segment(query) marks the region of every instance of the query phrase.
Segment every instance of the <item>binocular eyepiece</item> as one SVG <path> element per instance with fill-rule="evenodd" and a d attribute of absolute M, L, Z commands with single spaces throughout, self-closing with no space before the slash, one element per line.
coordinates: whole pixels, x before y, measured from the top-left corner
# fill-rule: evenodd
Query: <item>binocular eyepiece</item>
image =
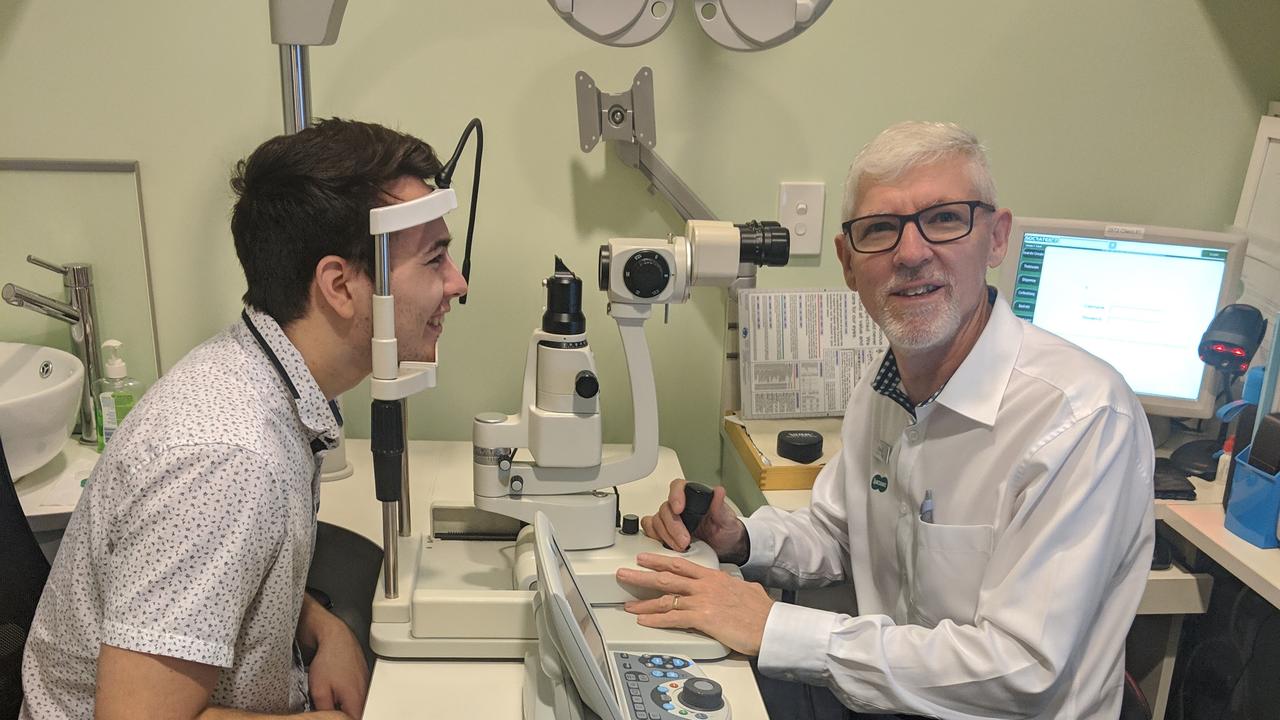
<path fill-rule="evenodd" d="M 785 266 L 789 260 L 789 232 L 776 221 L 750 221 L 742 224 L 734 224 L 739 231 L 741 242 L 739 257 L 741 263 L 750 263 L 757 266 Z"/>

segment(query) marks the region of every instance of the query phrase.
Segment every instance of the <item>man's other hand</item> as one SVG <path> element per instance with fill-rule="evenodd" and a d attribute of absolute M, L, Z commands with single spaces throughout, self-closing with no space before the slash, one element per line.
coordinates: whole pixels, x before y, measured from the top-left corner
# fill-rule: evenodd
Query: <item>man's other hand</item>
<path fill-rule="evenodd" d="M 747 560 L 748 546 L 746 529 L 741 520 L 726 502 L 724 488 L 718 486 L 713 489 L 713 496 L 708 510 L 702 522 L 695 530 L 694 536 L 708 543 L 722 561 L 740 564 Z M 678 478 L 671 482 L 668 499 L 658 508 L 657 514 L 641 518 L 641 528 L 646 536 L 658 540 L 673 550 L 685 551 L 692 540 L 679 515 L 685 508 L 684 488 L 687 481 Z"/>
<path fill-rule="evenodd" d="M 312 702 L 316 710 L 338 710 L 358 720 L 362 715 L 368 692 L 370 678 L 363 650 L 351 631 L 343 621 L 317 604 L 310 608 L 309 622 L 313 623 L 316 652 L 308 668 L 308 677 Z"/>
<path fill-rule="evenodd" d="M 616 576 L 620 582 L 661 591 L 663 595 L 653 599 L 627 602 L 623 608 L 636 615 L 639 624 L 648 627 L 690 629 L 702 632 L 736 651 L 753 656 L 758 655 L 767 618 L 774 603 L 761 585 L 744 581 L 717 570 L 712 570 L 683 559 L 658 554 L 642 553 L 636 558 L 639 565 L 654 572 L 620 568 Z"/>

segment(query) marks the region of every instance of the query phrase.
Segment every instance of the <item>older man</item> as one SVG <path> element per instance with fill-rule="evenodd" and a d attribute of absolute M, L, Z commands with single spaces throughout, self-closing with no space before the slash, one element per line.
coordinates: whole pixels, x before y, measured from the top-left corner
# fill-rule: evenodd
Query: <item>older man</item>
<path fill-rule="evenodd" d="M 641 555 L 641 564 L 658 572 L 619 571 L 621 580 L 663 588 L 667 596 L 628 605 L 645 626 L 695 628 L 755 656 L 764 675 L 830 688 L 843 705 L 858 711 L 964 718 L 1116 718 L 1121 704 L 1124 640 L 1145 585 L 1154 538 L 1152 492 L 1153 445 L 1141 406 L 1116 370 L 1077 347 L 1016 318 L 984 276 L 1005 257 L 1012 213 L 999 207 L 984 150 L 972 134 L 952 124 L 909 122 L 889 127 L 861 151 L 850 168 L 836 250 L 846 279 L 891 344 L 878 368 L 860 378 L 845 415 L 842 451 L 816 478 L 810 507 L 790 514 L 766 507 L 744 521 L 733 515 L 718 488 L 710 515 L 694 533 L 754 580 L 791 589 L 851 580 L 859 614 L 853 616 L 771 602 L 762 587 L 680 561 Z M 682 480 L 674 482 L 669 500 L 643 522 L 646 533 L 680 549 L 690 541 L 677 515 L 683 508 Z"/>

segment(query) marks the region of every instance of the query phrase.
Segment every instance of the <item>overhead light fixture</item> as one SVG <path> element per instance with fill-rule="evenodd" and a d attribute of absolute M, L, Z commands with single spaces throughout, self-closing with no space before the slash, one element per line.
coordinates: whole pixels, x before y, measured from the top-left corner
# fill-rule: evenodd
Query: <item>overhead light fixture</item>
<path fill-rule="evenodd" d="M 660 34 L 669 25 L 674 14 L 675 0 L 549 0 L 557 13 L 572 27 L 580 33 L 596 42 L 615 47 L 628 47 L 644 44 Z"/>
<path fill-rule="evenodd" d="M 714 41 L 727 48 L 740 51 L 758 51 L 778 46 L 797 36 L 815 22 L 830 4 L 832 0 L 692 0 L 696 18 L 705 33 Z M 677 0 L 548 0 L 565 21 L 580 33 L 597 42 L 616 47 L 630 47 L 648 42 L 664 31 L 674 17 Z"/>
<path fill-rule="evenodd" d="M 797 36 L 815 22 L 830 4 L 831 0 L 695 0 L 695 15 L 704 32 L 716 42 L 726 48 L 742 51 L 758 51 L 778 46 Z"/>

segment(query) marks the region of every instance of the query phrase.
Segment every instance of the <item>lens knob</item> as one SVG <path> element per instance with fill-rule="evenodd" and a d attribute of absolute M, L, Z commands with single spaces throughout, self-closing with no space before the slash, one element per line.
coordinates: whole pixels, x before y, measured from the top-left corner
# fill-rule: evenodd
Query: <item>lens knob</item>
<path fill-rule="evenodd" d="M 707 678 L 696 677 L 685 682 L 679 695 L 680 702 L 688 707 L 699 710 L 716 710 L 724 706 L 721 684 Z"/>
<path fill-rule="evenodd" d="M 628 514 L 623 516 L 622 520 L 621 533 L 627 535 L 635 535 L 639 533 L 640 528 L 638 515 L 632 514 Z"/>
<path fill-rule="evenodd" d="M 575 380 L 575 393 L 584 399 L 589 399 L 595 397 L 599 391 L 599 383 L 597 378 L 592 372 L 584 370 L 578 373 Z"/>
<path fill-rule="evenodd" d="M 608 292 L 610 285 L 610 277 L 611 255 L 610 247 L 607 245 L 600 245 L 598 259 L 598 284 L 599 290 Z"/>
<path fill-rule="evenodd" d="M 626 287 L 635 297 L 647 299 L 655 297 L 666 289 L 670 280 L 670 266 L 663 256 L 652 250 L 641 250 L 631 255 L 623 266 L 623 279 Z"/>

